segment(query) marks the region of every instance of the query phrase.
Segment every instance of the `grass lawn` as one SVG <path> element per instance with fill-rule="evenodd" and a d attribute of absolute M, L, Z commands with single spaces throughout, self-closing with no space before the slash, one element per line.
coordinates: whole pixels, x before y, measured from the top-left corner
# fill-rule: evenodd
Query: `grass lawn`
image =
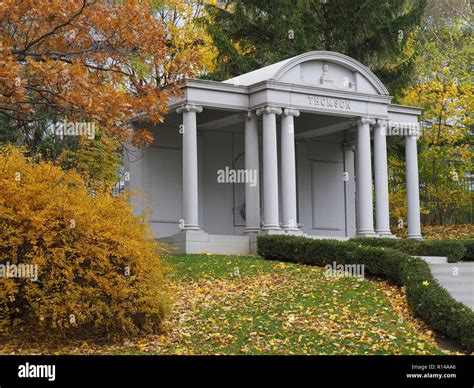
<path fill-rule="evenodd" d="M 443 354 L 435 342 L 433 333 L 418 320 L 414 319 L 409 310 L 402 290 L 381 280 L 361 281 L 355 278 L 326 278 L 322 268 L 267 261 L 254 256 L 178 255 L 164 259 L 170 270 L 170 288 L 173 304 L 162 334 L 126 341 L 119 345 L 71 344 L 56 352 L 49 348 L 36 350 L 42 353 L 105 354 L 369 354 Z M 18 347 L 13 352 L 26 352 Z M 0 353 L 8 353 L 8 349 L 0 349 Z M 37 353 L 30 349 L 27 353 Z"/>
<path fill-rule="evenodd" d="M 433 339 L 433 333 L 410 314 L 402 290 L 381 281 L 360 281 L 355 278 L 326 278 L 322 268 L 266 261 L 258 257 L 238 256 L 181 255 L 167 258 L 166 262 L 174 269 L 172 289 L 175 300 L 172 317 L 166 324 L 168 332 L 155 344 L 142 344 L 143 349 L 152 353 L 177 354 L 442 354 Z"/>

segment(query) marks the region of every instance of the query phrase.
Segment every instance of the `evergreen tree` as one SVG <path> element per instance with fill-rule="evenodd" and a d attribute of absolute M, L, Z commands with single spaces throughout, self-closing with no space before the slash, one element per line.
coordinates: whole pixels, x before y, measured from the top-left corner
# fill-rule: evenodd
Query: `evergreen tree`
<path fill-rule="evenodd" d="M 393 94 L 397 93 L 410 77 L 413 64 L 412 53 L 408 54 L 405 49 L 411 33 L 420 22 L 426 5 L 426 0 L 336 0 L 240 0 L 220 2 L 215 6 L 209 6 L 208 29 L 219 51 L 216 70 L 207 76 L 212 79 L 222 80 L 313 50 L 328 50 L 343 53 L 358 60 L 373 70 L 388 87 Z"/>

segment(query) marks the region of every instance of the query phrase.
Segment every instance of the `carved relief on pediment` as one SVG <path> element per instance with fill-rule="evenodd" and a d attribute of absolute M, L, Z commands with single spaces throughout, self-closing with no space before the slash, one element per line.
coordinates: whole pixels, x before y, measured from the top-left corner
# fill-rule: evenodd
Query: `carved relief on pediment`
<path fill-rule="evenodd" d="M 313 61 L 300 64 L 300 78 L 302 83 L 308 85 L 340 90 L 357 91 L 356 84 L 356 76 L 351 70 L 347 69 L 340 65 L 325 61 Z"/>

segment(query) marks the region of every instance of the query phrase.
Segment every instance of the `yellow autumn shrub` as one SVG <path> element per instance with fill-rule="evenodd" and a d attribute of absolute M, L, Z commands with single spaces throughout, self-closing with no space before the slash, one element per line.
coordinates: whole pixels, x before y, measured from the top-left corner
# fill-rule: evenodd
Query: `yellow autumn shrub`
<path fill-rule="evenodd" d="M 160 246 L 153 240 L 149 228 L 143 219 L 133 215 L 124 197 L 113 197 L 107 193 L 90 193 L 81 177 L 75 171 L 65 171 L 55 165 L 45 162 L 35 163 L 16 147 L 4 146 L 0 148 L 0 331 L 45 331 L 63 335 L 82 335 L 130 334 L 158 331 L 166 310 L 166 291 L 164 285 L 163 266 L 159 259 Z"/>

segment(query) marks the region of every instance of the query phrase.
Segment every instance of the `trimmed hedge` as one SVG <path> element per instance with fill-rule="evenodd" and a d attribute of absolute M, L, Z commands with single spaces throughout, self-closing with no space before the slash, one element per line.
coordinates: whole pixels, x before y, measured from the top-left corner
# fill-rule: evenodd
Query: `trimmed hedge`
<path fill-rule="evenodd" d="M 270 260 L 280 260 L 311 265 L 322 266 L 336 262 L 340 264 L 361 264 L 365 266 L 365 270 L 371 274 L 384 276 L 397 283 L 405 286 L 408 303 L 415 313 L 431 327 L 457 340 L 470 352 L 474 352 L 474 311 L 452 298 L 448 291 L 441 287 L 432 275 L 428 265 L 424 260 L 390 248 L 365 246 L 354 241 L 319 240 L 296 236 L 272 235 L 274 236 L 260 236 L 257 240 L 257 251 L 260 256 Z"/>
<path fill-rule="evenodd" d="M 382 247 L 396 249 L 411 255 L 424 256 L 446 256 L 450 263 L 458 262 L 464 258 L 466 251 L 465 245 L 461 241 L 449 240 L 435 240 L 431 241 L 408 239 L 382 238 L 354 238 L 349 241 L 364 245 L 376 247 Z"/>
<path fill-rule="evenodd" d="M 462 256 L 462 261 L 474 261 L 474 240 L 472 239 L 468 240 L 462 240 L 460 241 L 464 246 L 466 250 L 466 251 L 463 257 Z"/>

